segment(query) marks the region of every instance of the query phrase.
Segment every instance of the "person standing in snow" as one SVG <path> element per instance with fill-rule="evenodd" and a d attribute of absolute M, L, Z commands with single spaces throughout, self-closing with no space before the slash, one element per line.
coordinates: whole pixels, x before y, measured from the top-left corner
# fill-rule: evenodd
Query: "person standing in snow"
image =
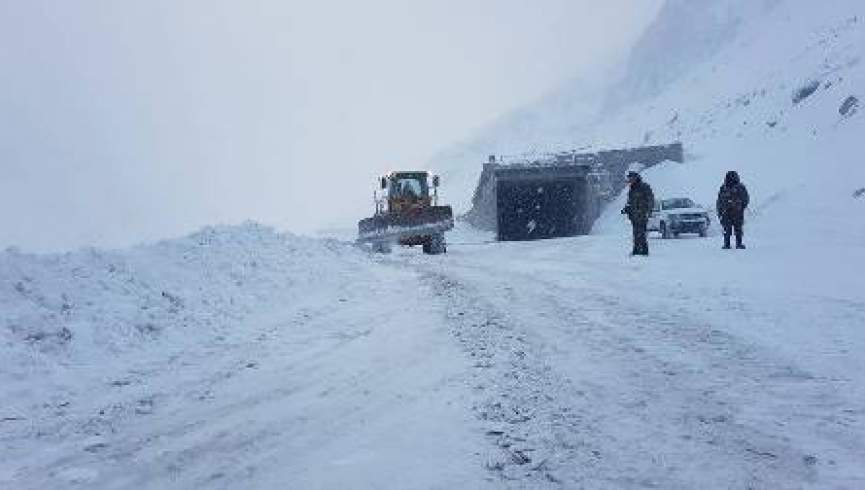
<path fill-rule="evenodd" d="M 738 173 L 730 170 L 725 176 L 725 180 L 718 193 L 716 208 L 723 230 L 724 244 L 722 249 L 731 249 L 731 234 L 735 233 L 736 249 L 745 249 L 743 242 L 743 235 L 744 213 L 749 204 L 749 195 L 747 189 L 741 182 Z"/>
<path fill-rule="evenodd" d="M 628 171 L 627 178 L 629 186 L 627 206 L 622 209 L 621 213 L 627 215 L 632 224 L 633 232 L 633 248 L 632 255 L 638 255 L 649 256 L 647 236 L 647 226 L 649 216 L 654 206 L 655 199 L 651 187 L 644 181 L 636 170 L 633 169 Z"/>

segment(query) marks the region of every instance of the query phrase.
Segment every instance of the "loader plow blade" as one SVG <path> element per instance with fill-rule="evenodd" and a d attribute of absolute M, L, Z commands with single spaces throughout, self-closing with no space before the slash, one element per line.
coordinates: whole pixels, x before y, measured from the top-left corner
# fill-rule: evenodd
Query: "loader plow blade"
<path fill-rule="evenodd" d="M 395 214 L 386 213 L 361 220 L 358 224 L 358 241 L 364 242 L 387 241 L 400 241 L 411 237 L 432 235 L 452 229 L 454 225 L 453 212 L 450 206 L 436 206 L 417 210 L 416 212 Z"/>

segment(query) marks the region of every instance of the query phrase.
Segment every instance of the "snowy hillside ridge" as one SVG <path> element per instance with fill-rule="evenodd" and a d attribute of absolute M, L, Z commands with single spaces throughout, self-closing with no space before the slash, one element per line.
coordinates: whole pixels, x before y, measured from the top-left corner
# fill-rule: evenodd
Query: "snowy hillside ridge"
<path fill-rule="evenodd" d="M 724 172 L 737 168 L 753 192 L 754 212 L 761 216 L 761 229 L 768 233 L 796 234 L 805 228 L 817 234 L 829 231 L 833 237 L 839 230 L 859 238 L 863 230 L 847 225 L 856 211 L 850 195 L 865 185 L 865 169 L 859 163 L 861 134 L 865 134 L 865 121 L 860 107 L 865 91 L 865 69 L 862 62 L 865 46 L 865 1 L 841 0 L 823 4 L 790 0 L 760 2 L 727 1 L 713 2 L 710 10 L 691 9 L 690 5 L 707 2 L 670 1 L 634 51 L 627 77 L 608 94 L 623 94 L 621 107 L 582 121 L 583 131 L 573 133 L 571 148 L 615 148 L 680 141 L 685 145 L 687 165 L 676 177 L 697 202 L 712 203 Z M 460 158 L 437 162 L 444 176 L 469 200 L 486 154 L 496 151 L 496 147 L 465 146 Z M 693 39 L 706 48 L 692 51 L 686 45 L 689 31 L 704 33 Z M 522 143 L 514 136 L 511 145 Z M 524 145 L 536 144 L 527 138 Z"/>
<path fill-rule="evenodd" d="M 675 179 L 697 202 L 712 203 L 724 172 L 737 169 L 751 189 L 754 232 L 778 234 L 816 242 L 831 240 L 841 243 L 863 243 L 865 228 L 851 225 L 861 218 L 861 205 L 850 198 L 865 180 L 865 167 L 860 165 L 861 135 L 865 133 L 865 121 L 857 107 L 865 87 L 865 70 L 861 62 L 865 45 L 865 4 L 848 0 L 815 7 L 793 1 L 780 3 L 758 23 L 744 27 L 738 37 L 715 56 L 690 70 L 687 76 L 669 86 L 658 96 L 628 108 L 595 128 L 595 139 L 610 145 L 639 139 L 650 142 L 680 137 L 690 154 L 689 165 Z"/>
<path fill-rule="evenodd" d="M 237 226 L 208 227 L 186 237 L 122 251 L 87 250 L 59 255 L 30 255 L 11 250 L 0 253 L 0 356 L 7 366 L 17 365 L 8 356 L 34 359 L 44 355 L 87 358 L 93 348 L 103 354 L 116 353 L 141 344 L 186 335 L 193 329 L 195 335 L 215 336 L 227 334 L 245 316 L 274 297 L 289 302 L 312 283 L 333 280 L 333 264 L 351 257 L 354 249 L 336 242 L 303 238 L 278 233 L 270 228 L 252 222 Z"/>
<path fill-rule="evenodd" d="M 592 127 L 606 120 L 625 105 L 656 95 L 673 82 L 732 42 L 746 23 L 757 23 L 760 18 L 778 4 L 779 0 L 667 0 L 658 14 L 632 49 L 620 80 L 611 86 L 597 86 L 593 81 L 579 78 L 570 81 L 537 102 L 516 110 L 494 122 L 465 141 L 443 150 L 432 158 L 431 166 L 440 170 L 452 187 L 444 190 L 447 196 L 452 196 L 458 209 L 463 209 L 471 197 L 470 188 L 479 175 L 481 163 L 491 154 L 534 154 L 577 150 L 590 151 L 602 149 L 593 139 Z M 641 140 L 625 142 L 626 147 L 638 146 Z"/>
<path fill-rule="evenodd" d="M 626 104 L 657 95 L 675 81 L 686 75 L 695 66 L 715 55 L 725 46 L 734 40 L 746 24 L 756 24 L 782 0 L 667 0 L 656 18 L 632 50 L 625 75 L 621 81 L 609 90 L 605 104 L 605 111 L 613 111 Z"/>
<path fill-rule="evenodd" d="M 611 139 L 626 141 L 636 138 L 648 141 L 676 136 L 686 137 L 693 142 L 733 137 L 740 139 L 751 134 L 765 137 L 782 133 L 799 126 L 809 125 L 806 130 L 813 134 L 821 129 L 838 129 L 838 122 L 856 114 L 862 89 L 863 24 L 865 5 L 847 0 L 833 3 L 815 12 L 792 1 L 777 7 L 758 24 L 751 24 L 715 56 L 708 57 L 690 67 L 686 77 L 665 87 L 653 98 L 606 119 L 595 131 L 593 139 L 602 134 Z M 793 117 L 819 104 L 822 119 L 808 120 Z M 833 124 L 825 128 L 815 127 L 826 121 Z M 830 94 L 835 98 L 826 101 L 822 94 Z M 778 143 L 772 139 L 766 139 L 767 144 Z"/>

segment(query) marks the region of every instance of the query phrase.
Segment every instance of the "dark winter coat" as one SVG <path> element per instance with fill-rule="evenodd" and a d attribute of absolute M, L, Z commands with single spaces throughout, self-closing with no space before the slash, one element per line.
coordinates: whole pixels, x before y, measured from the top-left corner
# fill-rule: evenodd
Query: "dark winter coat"
<path fill-rule="evenodd" d="M 628 193 L 628 203 L 624 211 L 632 221 L 646 221 L 651 213 L 654 206 L 655 198 L 651 187 L 640 178 L 638 176 L 637 181 L 630 185 Z"/>
<path fill-rule="evenodd" d="M 734 171 L 729 171 L 726 176 L 724 184 L 720 188 L 717 199 L 716 208 L 718 215 L 722 220 L 726 217 L 733 219 L 743 216 L 745 210 L 749 204 L 749 195 L 746 187 L 740 181 L 738 174 Z"/>

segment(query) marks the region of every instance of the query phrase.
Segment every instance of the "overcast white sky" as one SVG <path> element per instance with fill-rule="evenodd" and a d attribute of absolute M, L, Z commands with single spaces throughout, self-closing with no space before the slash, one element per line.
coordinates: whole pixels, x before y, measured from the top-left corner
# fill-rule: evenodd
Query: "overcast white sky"
<path fill-rule="evenodd" d="M 15 244 L 27 250 L 55 250 L 86 245 L 116 246 L 183 234 L 203 225 L 255 219 L 301 233 L 337 226 L 350 227 L 371 209 L 370 198 L 377 175 L 388 168 L 419 167 L 435 152 L 512 109 L 525 105 L 568 79 L 606 71 L 621 60 L 636 37 L 655 14 L 662 0 L 420 0 L 312 1 L 290 0 L 132 0 L 0 0 L 0 246 Z"/>

